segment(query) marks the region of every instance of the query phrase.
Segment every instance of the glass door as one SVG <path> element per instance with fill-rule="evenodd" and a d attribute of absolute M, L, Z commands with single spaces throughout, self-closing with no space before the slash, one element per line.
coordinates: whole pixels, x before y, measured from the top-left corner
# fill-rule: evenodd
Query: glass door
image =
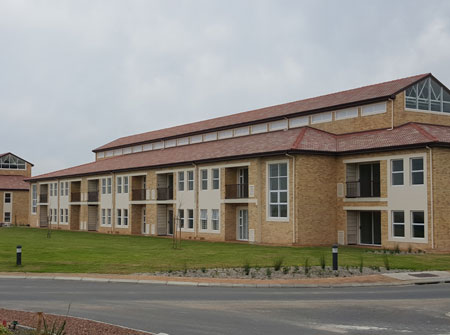
<path fill-rule="evenodd" d="M 248 210 L 246 209 L 240 209 L 238 213 L 238 234 L 237 239 L 240 240 L 247 241 L 248 239 Z"/>
<path fill-rule="evenodd" d="M 174 225 L 173 214 L 173 210 L 171 209 L 169 209 L 167 213 L 168 217 L 168 235 L 173 235 L 174 231 Z"/>
<path fill-rule="evenodd" d="M 381 245 L 381 217 L 379 212 L 363 211 L 365 212 L 360 212 L 360 244 L 373 245 Z"/>

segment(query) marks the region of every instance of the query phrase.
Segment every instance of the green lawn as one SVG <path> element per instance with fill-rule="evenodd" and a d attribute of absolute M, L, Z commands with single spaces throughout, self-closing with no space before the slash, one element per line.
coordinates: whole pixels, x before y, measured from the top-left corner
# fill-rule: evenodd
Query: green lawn
<path fill-rule="evenodd" d="M 0 271 L 54 272 L 77 273 L 119 273 L 123 274 L 149 272 L 161 270 L 176 270 L 185 268 L 240 267 L 247 261 L 253 266 L 272 266 L 276 259 L 283 257 L 283 265 L 303 265 L 307 257 L 310 265 L 319 265 L 320 256 L 325 254 L 327 265 L 331 265 L 331 247 L 277 247 L 230 243 L 214 243 L 194 241 L 182 241 L 180 250 L 173 250 L 171 239 L 136 236 L 118 236 L 81 232 L 53 231 L 49 240 L 46 230 L 28 228 L 0 228 Z M 388 256 L 391 268 L 419 270 L 450 270 L 450 254 L 430 254 L 402 255 L 397 254 Z M 383 266 L 383 255 L 375 253 L 368 249 L 339 247 L 339 261 L 341 266 L 351 266 L 358 267 L 362 255 L 365 266 Z M 16 267 L 16 245 L 23 245 L 22 267 Z"/>

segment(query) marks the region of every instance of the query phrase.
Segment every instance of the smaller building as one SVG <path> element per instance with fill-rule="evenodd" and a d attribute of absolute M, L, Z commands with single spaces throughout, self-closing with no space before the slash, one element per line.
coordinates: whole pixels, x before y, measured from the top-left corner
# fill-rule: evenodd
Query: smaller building
<path fill-rule="evenodd" d="M 0 225 L 28 225 L 29 215 L 30 198 L 29 194 L 30 186 L 24 179 L 31 177 L 32 164 L 17 156 L 9 152 L 9 153 L 0 154 Z"/>

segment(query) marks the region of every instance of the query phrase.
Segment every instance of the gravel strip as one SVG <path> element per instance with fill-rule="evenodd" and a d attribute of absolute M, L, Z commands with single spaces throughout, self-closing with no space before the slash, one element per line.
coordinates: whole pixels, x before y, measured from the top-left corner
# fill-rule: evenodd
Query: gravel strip
<path fill-rule="evenodd" d="M 55 321 L 60 326 L 65 319 L 66 321 L 66 325 L 65 330 L 67 335 L 106 335 L 104 334 L 113 335 L 144 335 L 153 334 L 153 333 L 135 330 L 118 326 L 108 324 L 100 322 L 77 318 L 73 317 L 69 317 L 50 314 L 45 314 L 44 316 L 48 325 L 52 326 Z M 4 320 L 9 323 L 14 320 L 19 322 L 19 325 L 23 325 L 35 328 L 37 325 L 38 320 L 37 313 L 4 309 L 0 308 L 0 324 Z"/>

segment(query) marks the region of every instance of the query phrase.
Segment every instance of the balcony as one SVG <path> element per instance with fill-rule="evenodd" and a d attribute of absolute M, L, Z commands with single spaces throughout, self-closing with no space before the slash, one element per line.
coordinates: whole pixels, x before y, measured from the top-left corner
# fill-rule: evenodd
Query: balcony
<path fill-rule="evenodd" d="M 247 184 L 229 184 L 231 185 L 226 185 L 225 194 L 225 199 L 239 199 L 248 198 L 249 192 L 249 185 Z"/>
<path fill-rule="evenodd" d="M 380 197 L 380 180 L 375 181 L 369 180 L 364 180 L 360 181 L 350 181 L 346 183 L 346 198 L 354 198 L 375 197 Z"/>
<path fill-rule="evenodd" d="M 42 203 L 47 203 L 48 201 L 48 194 L 40 194 L 39 198 L 39 202 Z"/>
<path fill-rule="evenodd" d="M 132 200 L 135 201 L 139 201 L 146 200 L 146 189 L 135 189 L 133 190 L 132 191 Z"/>
<path fill-rule="evenodd" d="M 88 192 L 88 202 L 98 202 L 99 198 L 99 192 L 97 191 L 90 191 L 92 192 Z"/>
<path fill-rule="evenodd" d="M 167 188 L 157 188 L 157 200 L 173 200 L 173 188 L 171 187 Z"/>
<path fill-rule="evenodd" d="M 71 195 L 71 202 L 80 202 L 81 200 L 81 193 L 79 192 L 72 192 Z"/>

